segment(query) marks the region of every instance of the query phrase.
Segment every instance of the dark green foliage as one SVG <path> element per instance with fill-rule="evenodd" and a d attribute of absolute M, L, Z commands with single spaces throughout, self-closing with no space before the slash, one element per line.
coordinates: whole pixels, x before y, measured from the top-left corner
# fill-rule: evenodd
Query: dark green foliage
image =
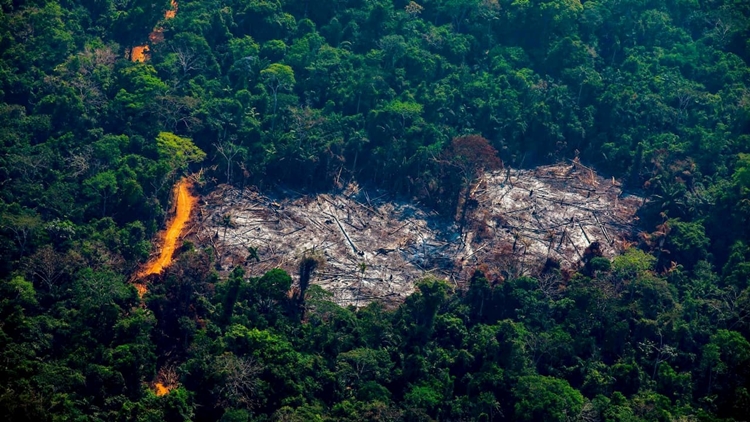
<path fill-rule="evenodd" d="M 0 398 L 2 420 L 270 421 L 377 420 L 745 420 L 750 412 L 750 67 L 750 7 L 743 1 L 660 1 L 330 0 L 180 1 L 175 19 L 163 20 L 168 1 L 0 1 Z M 163 223 L 173 182 L 186 173 L 201 171 L 200 188 L 207 191 L 220 183 L 268 187 L 283 183 L 298 189 L 338 189 L 355 180 L 415 199 L 462 223 L 472 187 L 483 170 L 533 165 L 577 158 L 649 199 L 639 215 L 642 243 L 610 261 L 592 244 L 576 272 L 550 265 L 536 276 L 486 276 L 479 270 L 461 286 L 426 278 L 396 310 L 374 303 L 360 309 L 338 307 L 311 279 L 325 263 L 319 252 L 307 251 L 300 261 L 298 280 L 280 270 L 249 278 L 240 267 L 220 277 L 213 268 L 215 251 L 187 243 L 142 300 L 127 281 L 150 253 L 150 241 Z M 150 60 L 142 64 L 126 60 L 128 50 L 150 41 Z M 151 384 L 167 377 L 175 384 L 169 395 L 155 396 Z M 259 261 L 257 246 L 250 246 L 247 265 Z"/>
<path fill-rule="evenodd" d="M 563 380 L 539 376 L 526 376 L 519 378 L 518 383 L 514 389 L 514 394 L 518 401 L 515 406 L 516 420 L 533 421 L 539 420 L 552 421 L 566 421 L 576 416 L 581 412 L 583 405 L 583 396 Z"/>

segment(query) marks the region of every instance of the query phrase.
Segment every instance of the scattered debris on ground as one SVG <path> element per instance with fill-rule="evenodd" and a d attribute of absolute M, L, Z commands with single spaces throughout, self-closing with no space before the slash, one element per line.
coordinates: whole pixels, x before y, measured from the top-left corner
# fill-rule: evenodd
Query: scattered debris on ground
<path fill-rule="evenodd" d="M 623 193 L 618 182 L 599 177 L 589 168 L 575 162 L 526 170 L 509 169 L 486 174 L 473 186 L 464 223 L 459 224 L 407 203 L 389 200 L 386 195 L 369 193 L 352 184 L 343 194 L 321 194 L 310 196 L 293 193 L 271 196 L 249 189 L 241 190 L 225 185 L 203 198 L 199 206 L 193 238 L 199 244 L 212 247 L 217 254 L 220 271 L 229 271 L 237 265 L 243 265 L 250 275 L 257 276 L 277 266 L 296 276 L 301 257 L 312 252 L 323 256 L 325 264 L 316 271 L 312 281 L 333 293 L 335 301 L 341 305 L 363 306 L 371 301 L 398 302 L 412 292 L 416 281 L 429 275 L 447 279 L 459 286 L 466 281 L 477 267 L 495 279 L 538 272 L 550 260 L 559 263 L 562 268 L 574 268 L 579 264 L 587 248 L 595 241 L 604 256 L 611 257 L 626 247 L 634 235 L 635 212 L 644 200 Z"/>
<path fill-rule="evenodd" d="M 636 212 L 643 203 L 643 198 L 624 194 L 617 180 L 598 177 L 593 170 L 575 162 L 570 165 L 545 166 L 530 170 L 506 170 L 486 175 L 476 186 L 472 195 L 473 206 L 467 217 L 466 229 L 462 238 L 464 248 L 458 253 L 462 268 L 484 266 L 485 271 L 496 276 L 526 274 L 537 271 L 550 260 L 559 263 L 562 268 L 574 268 L 580 264 L 587 250 L 593 245 L 602 256 L 611 257 L 627 248 L 634 237 Z"/>

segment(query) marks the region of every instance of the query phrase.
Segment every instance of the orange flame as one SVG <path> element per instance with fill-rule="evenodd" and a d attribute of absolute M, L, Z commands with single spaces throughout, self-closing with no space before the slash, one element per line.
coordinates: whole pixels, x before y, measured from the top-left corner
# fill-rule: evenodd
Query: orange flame
<path fill-rule="evenodd" d="M 171 388 L 159 382 L 155 384 L 155 394 L 158 396 L 163 396 L 169 393 Z"/>
<path fill-rule="evenodd" d="M 145 284 L 143 283 L 137 282 L 135 282 L 133 283 L 138 293 L 139 297 L 143 297 L 143 295 L 147 292 L 147 288 Z"/>
<path fill-rule="evenodd" d="M 141 46 L 136 46 L 132 48 L 131 55 L 131 61 L 136 62 L 145 62 L 149 51 L 148 45 L 143 45 Z"/>
<path fill-rule="evenodd" d="M 130 56 L 131 62 L 144 62 L 148 60 L 149 47 L 148 45 L 134 46 Z M 163 28 L 158 26 L 149 34 L 149 39 L 152 44 L 156 44 L 164 40 Z M 170 9 L 165 11 L 164 18 L 166 21 L 175 17 L 178 9 L 178 4 L 175 0 L 171 0 Z"/>
<path fill-rule="evenodd" d="M 175 17 L 177 12 L 178 6 L 177 2 L 175 0 L 171 0 L 170 5 L 171 9 L 166 11 L 165 12 L 165 19 L 171 19 Z"/>
<path fill-rule="evenodd" d="M 174 252 L 176 243 L 190 217 L 192 209 L 197 199 L 190 193 L 189 188 L 191 184 L 187 179 L 182 179 L 175 187 L 175 195 L 176 199 L 175 214 L 166 231 L 163 236 L 163 244 L 161 250 L 160 256 L 146 264 L 145 268 L 138 276 L 142 278 L 149 275 L 161 273 L 163 269 L 172 263 L 172 256 Z"/>

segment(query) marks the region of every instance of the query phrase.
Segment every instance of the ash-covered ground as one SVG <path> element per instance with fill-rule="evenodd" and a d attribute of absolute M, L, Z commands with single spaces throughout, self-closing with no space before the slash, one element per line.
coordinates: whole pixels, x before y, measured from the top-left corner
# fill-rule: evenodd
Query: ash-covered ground
<path fill-rule="evenodd" d="M 202 199 L 192 238 L 202 245 L 211 245 L 216 251 L 221 269 L 227 272 L 237 265 L 243 265 L 250 275 L 259 275 L 278 266 L 296 277 L 301 256 L 313 254 L 323 258 L 324 264 L 317 269 L 311 281 L 333 293 L 335 301 L 341 305 L 362 306 L 373 300 L 397 302 L 412 292 L 416 281 L 429 275 L 447 279 L 458 285 L 465 282 L 476 268 L 481 268 L 492 280 L 538 272 L 550 257 L 564 268 L 575 268 L 591 243 L 597 242 L 603 255 L 611 257 L 621 251 L 634 236 L 635 213 L 644 200 L 623 194 L 617 181 L 599 177 L 579 163 L 539 167 L 533 170 L 505 170 L 487 174 L 473 186 L 465 221 L 460 224 L 410 204 L 391 200 L 381 193 L 367 192 L 351 185 L 344 193 L 309 196 L 294 194 L 267 196 L 251 189 L 241 190 L 225 186 Z M 251 257 L 250 247 L 257 252 L 257 258 Z"/>

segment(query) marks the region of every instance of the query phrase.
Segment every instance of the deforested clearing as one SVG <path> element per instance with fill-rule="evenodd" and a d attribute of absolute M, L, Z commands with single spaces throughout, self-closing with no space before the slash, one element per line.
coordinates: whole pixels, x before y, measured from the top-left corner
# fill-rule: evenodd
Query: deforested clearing
<path fill-rule="evenodd" d="M 587 252 L 611 257 L 623 250 L 634 237 L 635 214 L 643 199 L 624 194 L 617 180 L 600 178 L 590 169 L 576 162 L 522 170 L 508 169 L 486 174 L 473 185 L 464 221 L 452 221 L 420 207 L 390 198 L 382 192 L 368 191 L 352 184 L 341 193 L 309 195 L 290 193 L 262 194 L 253 189 L 240 189 L 224 186 L 202 199 L 193 240 L 215 249 L 221 271 L 228 271 L 238 265 L 243 265 L 250 275 L 258 276 L 277 266 L 295 275 L 302 256 L 313 252 L 323 257 L 324 263 L 313 276 L 312 282 L 331 292 L 338 304 L 362 306 L 373 300 L 399 302 L 413 291 L 415 281 L 430 276 L 447 279 L 458 286 L 466 282 L 475 269 L 481 269 L 496 282 L 522 274 L 537 274 L 545 264 L 556 262 L 564 269 L 577 267 Z"/>

